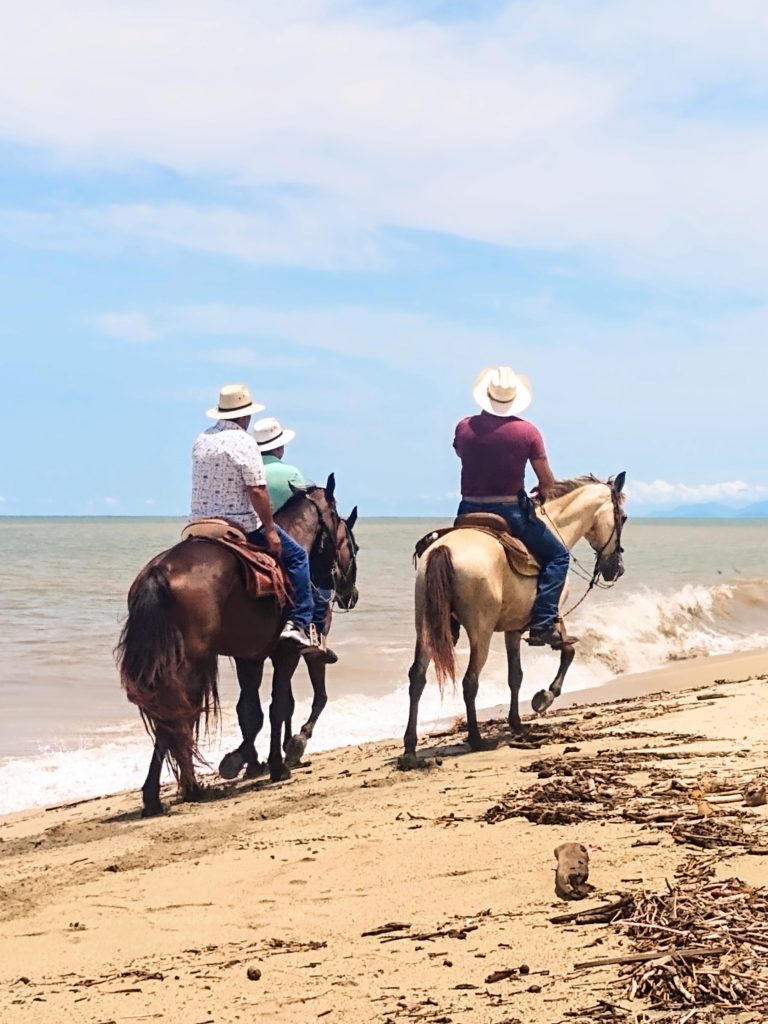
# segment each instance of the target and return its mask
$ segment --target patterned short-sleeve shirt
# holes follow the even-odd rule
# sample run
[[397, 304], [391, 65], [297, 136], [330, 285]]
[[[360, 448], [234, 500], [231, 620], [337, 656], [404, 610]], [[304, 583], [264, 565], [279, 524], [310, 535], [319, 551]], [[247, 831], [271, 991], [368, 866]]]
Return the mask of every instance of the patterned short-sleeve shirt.
[[249, 487], [266, 486], [266, 477], [261, 453], [254, 438], [233, 421], [219, 420], [216, 424], [198, 436], [193, 446], [193, 475], [190, 520], [211, 517], [224, 517], [234, 520], [247, 532], [258, 529], [261, 523], [252, 506], [248, 492]]

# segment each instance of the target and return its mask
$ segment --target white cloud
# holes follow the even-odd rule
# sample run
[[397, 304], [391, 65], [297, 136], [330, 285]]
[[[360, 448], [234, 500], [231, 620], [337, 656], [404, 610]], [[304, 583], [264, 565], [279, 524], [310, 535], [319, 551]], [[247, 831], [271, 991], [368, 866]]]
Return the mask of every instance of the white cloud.
[[652, 482], [634, 481], [627, 489], [633, 503], [663, 507], [711, 502], [737, 506], [745, 505], [762, 499], [768, 494], [768, 488], [749, 484], [744, 481], [738, 480], [706, 484], [691, 485], [680, 483], [673, 483], [660, 479]]
[[[768, 267], [768, 195], [762, 185], [768, 169], [768, 141], [758, 114], [768, 85], [768, 8], [762, 0], [709, 0], [587, 2], [528, 0], [508, 3], [497, 17], [440, 24], [395, 8], [311, 0], [285, 5], [250, 4], [242, 0], [138, 0], [130, 5], [102, 0], [41, 1], [9, 8], [4, 24], [5, 53], [0, 78], [0, 137], [43, 149], [69, 165], [115, 169], [148, 164], [259, 190], [237, 210], [178, 204], [134, 204], [66, 213], [75, 230], [94, 230], [249, 259], [346, 267], [379, 258], [371, 234], [376, 227], [397, 226], [446, 232], [506, 245], [586, 249], [627, 270], [759, 282]], [[46, 227], [31, 211], [9, 211], [17, 229], [39, 237]]]
[[94, 318], [94, 324], [101, 333], [117, 339], [132, 342], [148, 342], [154, 340], [159, 336], [146, 315], [138, 311], [130, 311], [128, 312], [116, 312], [100, 314]]

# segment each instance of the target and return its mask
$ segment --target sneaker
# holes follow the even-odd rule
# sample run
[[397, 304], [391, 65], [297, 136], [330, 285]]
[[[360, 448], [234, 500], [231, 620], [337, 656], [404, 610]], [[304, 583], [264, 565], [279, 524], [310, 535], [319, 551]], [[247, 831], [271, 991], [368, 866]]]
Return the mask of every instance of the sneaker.
[[280, 634], [280, 639], [286, 641], [297, 644], [302, 650], [310, 650], [317, 647], [317, 643], [313, 644], [312, 640], [307, 630], [297, 625], [290, 620], [287, 621]]
[[528, 644], [532, 646], [550, 646], [555, 649], [561, 648], [564, 642], [570, 643], [575, 643], [577, 638], [570, 636], [564, 639], [563, 635], [558, 627], [555, 624], [543, 627], [531, 627], [529, 631]]

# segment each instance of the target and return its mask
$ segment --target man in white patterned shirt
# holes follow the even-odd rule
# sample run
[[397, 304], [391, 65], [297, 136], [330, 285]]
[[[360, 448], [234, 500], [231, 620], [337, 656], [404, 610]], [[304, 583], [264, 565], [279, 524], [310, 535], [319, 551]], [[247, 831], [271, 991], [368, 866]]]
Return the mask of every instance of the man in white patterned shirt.
[[282, 630], [281, 638], [296, 643], [307, 652], [320, 650], [310, 637], [309, 627], [312, 620], [313, 604], [307, 552], [284, 531], [274, 523], [262, 457], [255, 439], [247, 433], [252, 413], [262, 410], [263, 406], [253, 402], [245, 385], [228, 385], [221, 389], [218, 405], [206, 413], [218, 422], [199, 436], [193, 445], [193, 476], [190, 520], [220, 516], [232, 520], [242, 527], [250, 541], [265, 547], [273, 557], [280, 561], [288, 577], [294, 599], [291, 618]]

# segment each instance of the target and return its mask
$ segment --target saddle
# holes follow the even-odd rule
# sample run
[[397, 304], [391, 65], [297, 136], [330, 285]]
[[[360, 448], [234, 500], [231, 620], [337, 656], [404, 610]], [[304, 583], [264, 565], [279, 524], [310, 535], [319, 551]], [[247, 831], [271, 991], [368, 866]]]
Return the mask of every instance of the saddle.
[[520, 575], [529, 577], [538, 576], [540, 569], [540, 565], [523, 543], [509, 532], [506, 521], [496, 513], [476, 512], [460, 516], [455, 519], [453, 526], [439, 529], [431, 532], [420, 539], [415, 546], [414, 561], [418, 560], [435, 541], [456, 530], [471, 529], [488, 534], [498, 541], [504, 549], [510, 569]]
[[290, 599], [287, 583], [283, 569], [265, 550], [248, 542], [245, 532], [238, 524], [224, 518], [207, 518], [188, 523], [181, 532], [181, 540], [185, 543], [212, 543], [224, 547], [236, 557], [248, 596], [255, 599], [274, 595], [279, 608], [283, 609]]

